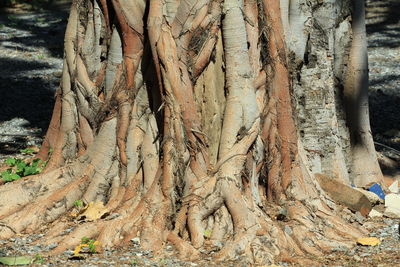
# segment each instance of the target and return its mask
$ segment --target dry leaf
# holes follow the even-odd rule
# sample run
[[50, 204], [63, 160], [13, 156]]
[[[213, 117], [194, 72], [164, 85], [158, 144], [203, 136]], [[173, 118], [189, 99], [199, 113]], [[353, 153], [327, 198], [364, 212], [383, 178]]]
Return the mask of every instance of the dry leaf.
[[88, 247], [88, 244], [80, 244], [76, 246], [73, 253], [74, 253], [74, 256], [79, 257], [83, 257], [82, 253], [81, 255], [80, 253], [82, 248], [84, 247]]
[[106, 213], [107, 213], [107, 209], [104, 207], [104, 203], [100, 201], [96, 202], [90, 202], [80, 215], [79, 218], [80, 219], [91, 220], [96, 220], [100, 218]]
[[70, 214], [70, 216], [75, 218], [76, 217], [79, 215], [77, 212], [70, 212], [69, 216]]
[[363, 237], [365, 238], [360, 238], [357, 240], [357, 244], [365, 246], [375, 246], [380, 244], [381, 242], [378, 238], [374, 237]]

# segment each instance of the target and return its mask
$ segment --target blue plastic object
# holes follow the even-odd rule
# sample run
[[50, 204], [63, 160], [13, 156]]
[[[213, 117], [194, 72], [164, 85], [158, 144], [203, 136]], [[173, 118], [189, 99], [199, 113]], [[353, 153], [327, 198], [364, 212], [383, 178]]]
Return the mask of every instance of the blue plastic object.
[[380, 185], [375, 183], [376, 184], [374, 184], [368, 188], [368, 190], [374, 193], [380, 197], [382, 199], [386, 198], [385, 197], [385, 195], [383, 191], [381, 186]]

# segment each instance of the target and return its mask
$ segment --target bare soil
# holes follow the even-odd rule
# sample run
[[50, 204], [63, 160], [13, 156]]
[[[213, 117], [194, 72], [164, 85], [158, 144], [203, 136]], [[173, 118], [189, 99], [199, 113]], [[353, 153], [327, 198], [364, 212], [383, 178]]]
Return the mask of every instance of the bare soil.
[[[18, 5], [11, 8], [0, 8], [0, 94], [2, 98], [0, 106], [0, 159], [12, 156], [24, 157], [18, 151], [28, 146], [40, 144], [48, 126], [54, 101], [54, 94], [58, 86], [62, 66], [63, 38], [68, 15], [68, 0], [66, 1], [55, 1], [45, 9], [33, 9], [26, 5]], [[385, 174], [391, 177], [400, 178], [400, 107], [400, 67], [398, 63], [400, 59], [400, 4], [397, 0], [369, 1], [367, 9], [370, 73], [370, 102], [371, 124]], [[309, 258], [314, 266], [394, 266], [400, 263], [399, 219], [392, 218], [366, 219], [343, 208], [343, 216], [356, 224], [362, 224], [371, 231], [370, 236], [377, 236], [383, 243], [374, 247], [356, 246], [352, 249], [340, 249], [327, 254], [320, 258]], [[88, 255], [83, 259], [71, 259], [72, 251], [66, 251], [60, 256], [44, 257], [43, 263], [37, 263], [42, 266], [248, 266], [238, 258], [236, 262], [213, 263], [211, 254], [200, 261], [190, 262], [179, 260], [173, 246], [167, 246], [163, 253], [156, 255], [151, 251], [142, 250], [137, 240], [133, 240], [130, 244], [123, 248]], [[0, 240], [0, 256], [44, 254], [58, 244], [43, 245], [34, 242], [46, 233], [46, 225], [41, 232], [33, 235], [23, 235], [7, 240]], [[281, 261], [280, 266], [291, 266], [296, 264]], [[79, 222], [69, 221], [71, 231]]]

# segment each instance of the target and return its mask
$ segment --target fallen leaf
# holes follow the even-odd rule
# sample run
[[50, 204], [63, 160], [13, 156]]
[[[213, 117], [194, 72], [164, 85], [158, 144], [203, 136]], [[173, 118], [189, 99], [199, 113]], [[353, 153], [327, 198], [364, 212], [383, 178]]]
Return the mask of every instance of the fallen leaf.
[[357, 240], [357, 244], [365, 246], [375, 246], [380, 244], [381, 242], [378, 238], [374, 237], [363, 237], [365, 238], [360, 238]]
[[34, 259], [34, 257], [28, 256], [9, 256], [7, 257], [0, 257], [0, 263], [6, 265], [12, 266], [19, 265], [28, 265], [33, 263]]
[[102, 217], [103, 215], [107, 213], [107, 209], [104, 207], [104, 203], [100, 201], [96, 201], [98, 202], [90, 202], [80, 215], [79, 218], [80, 219], [91, 220], [96, 220]]
[[91, 246], [95, 249], [100, 245], [99, 241], [94, 241], [92, 245], [92, 246], [91, 245], [87, 243], [83, 243], [76, 246], [73, 252], [73, 254], [71, 258], [76, 259], [81, 259], [85, 257], [83, 253], [95, 253], [95, 251], [91, 251]]
[[73, 253], [74, 253], [75, 256], [84, 256], [80, 254], [82, 248], [84, 247], [88, 247], [88, 244], [80, 244], [76, 246]]
[[75, 218], [76, 217], [79, 215], [77, 212], [70, 212], [69, 216], [70, 214], [70, 216]]

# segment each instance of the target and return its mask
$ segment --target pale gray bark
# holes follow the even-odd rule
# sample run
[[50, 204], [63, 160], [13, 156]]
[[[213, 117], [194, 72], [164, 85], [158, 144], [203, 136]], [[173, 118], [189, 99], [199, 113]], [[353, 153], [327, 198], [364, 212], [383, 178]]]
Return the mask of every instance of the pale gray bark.
[[352, 154], [353, 160], [351, 168], [351, 174], [354, 184], [358, 186], [364, 186], [382, 179], [382, 174], [378, 163], [370, 127], [369, 118], [368, 95], [368, 68], [367, 45], [365, 19], [365, 4], [364, 0], [353, 0], [352, 33], [353, 38], [350, 51], [348, 70], [346, 76], [344, 92], [347, 118], [350, 126], [352, 147]]
[[222, 37], [220, 33], [216, 45], [215, 62], [211, 62], [205, 70], [199, 77], [197, 80], [194, 90], [196, 102], [201, 104], [199, 112], [201, 114], [202, 128], [207, 138], [209, 146], [207, 148], [211, 163], [214, 164], [217, 162], [219, 143], [225, 106], [225, 98], [223, 90], [215, 90], [215, 88], [224, 88], [225, 82], [223, 68], [223, 54]]
[[[344, 37], [349, 34], [348, 29], [347, 14], [343, 13], [342, 4], [332, 0], [328, 0], [321, 4], [305, 5], [305, 1], [291, 1], [290, 16], [291, 25], [289, 50], [294, 52], [299, 70], [293, 78], [293, 83], [296, 102], [298, 127], [308, 161], [307, 165], [312, 173], [322, 172], [330, 176], [335, 177], [345, 182], [350, 183], [348, 171], [350, 152], [349, 134], [343, 117], [340, 96], [340, 77], [335, 76], [335, 73], [342, 74], [346, 58], [343, 54], [347, 52], [343, 49], [349, 40]], [[295, 31], [294, 25], [299, 28], [300, 32]], [[342, 50], [336, 51], [339, 46]]]
[[282, 22], [284, 30], [285, 37], [287, 37], [289, 34], [289, 12], [290, 0], [280, 0], [280, 6]]
[[111, 41], [109, 50], [108, 55], [108, 61], [106, 69], [105, 85], [105, 89], [104, 89], [106, 97], [111, 97], [110, 93], [112, 92], [113, 84], [114, 84], [115, 74], [117, 70], [118, 65], [122, 63], [122, 45], [120, 36], [118, 30], [114, 28], [112, 32]]
[[368, 91], [368, 69], [364, 12], [364, 1], [354, 1], [354, 13], [350, 14], [352, 0], [342, 1], [329, 0], [322, 2], [308, 2], [300, 0], [291, 0], [289, 19], [290, 23], [289, 50], [294, 53], [293, 58], [298, 65], [292, 68], [300, 70], [293, 73], [293, 84], [296, 101], [298, 127], [308, 161], [308, 167], [313, 173], [320, 172], [339, 179], [347, 183], [354, 183], [359, 186], [375, 181], [379, 181], [381, 177], [371, 134], [369, 123], [367, 89]]
[[256, 103], [256, 96], [252, 78], [253, 76], [248, 53], [247, 42], [247, 37], [243, 13], [243, 1], [233, 0], [228, 0], [224, 2], [225, 18], [223, 22], [223, 32], [226, 68], [226, 85], [228, 89], [228, 93], [223, 126], [221, 135], [220, 152], [220, 156], [230, 153], [229, 152], [237, 141], [237, 136], [240, 130], [247, 132], [253, 124], [259, 113]]
[[82, 50], [82, 57], [85, 63], [89, 77], [95, 77], [100, 67], [101, 48], [100, 41], [102, 35], [102, 23], [101, 12], [99, 7], [96, 1], [92, 2], [88, 1], [88, 9], [89, 11], [93, 10], [93, 12], [89, 12], [88, 20], [87, 20], [85, 36], [83, 41]]
[[308, 36], [308, 33], [312, 30], [311, 26], [312, 20], [311, 8], [307, 4], [307, 0], [289, 0], [289, 12], [288, 16], [289, 28], [285, 31], [286, 37], [286, 42], [290, 50], [294, 52], [296, 62], [300, 62], [303, 58], [306, 48]]

